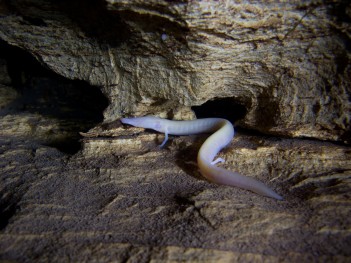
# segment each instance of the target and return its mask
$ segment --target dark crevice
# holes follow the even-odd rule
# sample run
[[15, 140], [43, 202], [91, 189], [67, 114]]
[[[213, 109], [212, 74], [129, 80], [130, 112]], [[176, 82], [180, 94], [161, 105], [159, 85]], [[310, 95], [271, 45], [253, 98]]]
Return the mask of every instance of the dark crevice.
[[185, 197], [182, 196], [177, 194], [177, 195], [174, 196], [174, 200], [177, 205], [178, 206], [180, 211], [183, 212], [190, 207], [193, 207], [195, 204], [195, 202], [189, 198]]
[[[223, 118], [229, 120], [233, 124], [241, 120], [245, 117], [247, 113], [247, 109], [244, 103], [238, 102], [238, 100], [234, 98], [218, 98], [220, 99], [215, 99], [207, 102], [200, 106], [196, 106], [192, 107], [193, 112], [194, 111], [197, 118]], [[273, 136], [268, 134], [266, 135], [260, 131], [253, 129], [249, 129], [246, 127], [242, 127], [235, 125], [235, 130], [243, 134], [257, 136]]]
[[83, 132], [88, 130], [103, 120], [103, 110], [108, 106], [108, 101], [99, 88], [90, 85], [84, 81], [74, 80], [69, 80], [61, 76], [56, 74], [43, 66], [32, 56], [19, 48], [8, 45], [4, 42], [0, 42], [0, 60], [5, 61], [6, 67], [11, 83], [6, 85], [9, 89], [13, 88], [17, 94], [16, 98], [8, 104], [0, 109], [0, 117], [10, 114], [13, 115], [21, 115], [29, 113], [44, 117], [33, 118], [31, 125], [35, 128], [39, 125], [47, 125], [48, 132], [45, 133], [45, 138], [39, 139], [42, 144], [52, 146], [63, 152], [72, 154], [76, 152], [80, 149], [80, 139], [79, 132]]
[[[4, 229], [9, 223], [9, 222], [11, 219], [15, 214], [19, 208], [19, 206], [17, 205], [18, 201], [20, 201], [15, 198], [11, 198], [12, 199], [10, 202], [6, 202], [10, 200], [1, 200], [0, 203], [0, 215], [1, 213], [0, 220], [0, 231]], [[10, 198], [6, 198], [9, 199], [11, 199]]]
[[207, 102], [200, 106], [193, 106], [192, 109], [194, 111], [197, 118], [223, 118], [228, 120], [233, 123], [245, 117], [247, 110], [245, 106], [237, 101], [233, 98], [218, 98], [220, 99], [215, 99]]

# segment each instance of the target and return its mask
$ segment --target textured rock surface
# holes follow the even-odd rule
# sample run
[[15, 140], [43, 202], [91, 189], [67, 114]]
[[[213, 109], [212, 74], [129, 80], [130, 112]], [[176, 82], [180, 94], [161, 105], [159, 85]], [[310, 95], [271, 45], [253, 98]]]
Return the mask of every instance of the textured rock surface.
[[[185, 262], [234, 262], [238, 261], [263, 262], [309, 262], [317, 260], [325, 262], [345, 262], [351, 259], [351, 197], [351, 148], [346, 144], [286, 137], [301, 136], [349, 142], [350, 102], [350, 8], [347, 1], [336, 1], [329, 4], [304, 1], [305, 4], [272, 2], [234, 4], [230, 1], [76, 1], [17, 0], [0, 2], [0, 38], [12, 45], [21, 47], [25, 52], [0, 42], [0, 261], [14, 261]], [[238, 125], [272, 135], [263, 135], [242, 130], [220, 155], [227, 160], [223, 167], [260, 179], [286, 198], [281, 203], [240, 189], [214, 185], [203, 179], [197, 171], [196, 154], [207, 135], [172, 137], [163, 150], [156, 147], [163, 141], [163, 135], [142, 129], [123, 127], [117, 119], [122, 115], [156, 113], [164, 117], [187, 119], [195, 117], [190, 107], [214, 100], [199, 108], [193, 107], [198, 116], [217, 115], [238, 121]], [[107, 104], [99, 89], [104, 93], [110, 103], [104, 114], [104, 123], [97, 125]], [[78, 131], [82, 134], [81, 150], [77, 151]], [[32, 54], [47, 69], [42, 67], [27, 55]], [[83, 80], [95, 86], [82, 82], [67, 79]]]
[[86, 134], [83, 151], [70, 158], [51, 148], [10, 140], [10, 133], [1, 142], [1, 171], [4, 214], [8, 220], [0, 234], [1, 257], [5, 259], [18, 260], [24, 259], [33, 260], [39, 259], [83, 261], [87, 260], [108, 261], [112, 260], [146, 262], [151, 260], [172, 261], [190, 260], [194, 262], [243, 260], [276, 262], [288, 258], [290, 262], [309, 261], [315, 258], [325, 261], [347, 261], [350, 256], [350, 201], [351, 155], [350, 148], [327, 143], [303, 140], [239, 135], [221, 156], [227, 159], [226, 167], [253, 176], [265, 182], [284, 196], [285, 201], [279, 202], [240, 189], [214, 185], [202, 179], [198, 173], [195, 162], [197, 151], [205, 136], [173, 137], [165, 149], [158, 151], [156, 142], [162, 140], [161, 135], [143, 132], [139, 129], [124, 129], [116, 123], [113, 129], [106, 130], [102, 138], [93, 133]]
[[108, 6], [102, 1], [60, 1], [21, 0], [17, 1], [5, 1], [1, 3], [1, 24], [0, 37], [10, 43], [27, 50], [54, 71], [68, 78], [85, 80], [94, 85], [100, 86], [111, 103], [105, 114], [105, 119], [111, 121], [125, 114], [140, 115], [152, 113], [172, 117], [178, 110], [202, 104], [210, 99], [231, 98], [233, 107], [239, 104], [245, 108], [246, 114], [239, 125], [264, 132], [292, 136], [303, 136], [334, 140], [348, 140], [350, 128], [350, 34], [351, 8], [347, 1], [336, 1], [329, 4], [311, 1], [297, 2], [262, 1], [255, 3], [223, 1], [133, 1], [108, 1]]

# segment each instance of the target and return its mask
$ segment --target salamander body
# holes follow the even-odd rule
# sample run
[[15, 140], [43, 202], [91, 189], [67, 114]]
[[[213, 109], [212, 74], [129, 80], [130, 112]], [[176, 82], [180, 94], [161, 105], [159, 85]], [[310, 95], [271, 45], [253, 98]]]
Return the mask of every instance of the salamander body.
[[186, 135], [204, 133], [209, 133], [213, 132], [202, 145], [198, 153], [197, 160], [201, 174], [210, 181], [218, 184], [234, 186], [254, 192], [261, 195], [281, 200], [284, 199], [261, 182], [251, 177], [248, 177], [216, 166], [215, 164], [224, 161], [223, 159], [219, 158], [213, 161], [214, 158], [220, 150], [230, 143], [234, 136], [234, 130], [233, 126], [228, 120], [219, 118], [208, 118], [186, 121], [176, 121], [164, 119], [152, 116], [144, 116], [146, 117], [126, 118], [122, 118], [120, 122], [138, 127], [152, 129], [165, 134], [165, 138], [160, 147], [164, 146], [168, 139], [168, 134], [175, 135]]

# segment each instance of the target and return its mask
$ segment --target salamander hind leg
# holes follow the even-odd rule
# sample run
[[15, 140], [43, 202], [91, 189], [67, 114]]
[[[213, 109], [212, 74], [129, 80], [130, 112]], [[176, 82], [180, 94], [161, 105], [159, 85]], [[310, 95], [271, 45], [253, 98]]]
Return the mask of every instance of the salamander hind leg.
[[222, 158], [218, 158], [216, 159], [210, 163], [212, 164], [210, 165], [214, 165], [218, 163], [223, 163], [226, 161]]

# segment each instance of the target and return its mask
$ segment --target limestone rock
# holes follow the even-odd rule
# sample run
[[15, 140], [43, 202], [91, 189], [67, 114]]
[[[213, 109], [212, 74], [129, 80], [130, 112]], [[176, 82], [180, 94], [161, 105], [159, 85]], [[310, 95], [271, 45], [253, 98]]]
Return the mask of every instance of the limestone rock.
[[[231, 1], [166, 1], [120, 0], [70, 1], [19, 0], [0, 2], [0, 155], [0, 261], [16, 261], [181, 262], [279, 262], [288, 260], [292, 262], [350, 262], [351, 197], [351, 152], [349, 143], [350, 120], [350, 4], [346, 1], [323, 2], [307, 1], [268, 1], [235, 3]], [[218, 116], [237, 121], [238, 133], [229, 146], [218, 154], [227, 161], [223, 167], [261, 180], [284, 197], [283, 202], [265, 198], [238, 188], [215, 185], [205, 180], [197, 171], [196, 159], [197, 151], [208, 135], [171, 136], [164, 149], [157, 148], [165, 136], [152, 131], [122, 125], [118, 120], [120, 116], [152, 114], [175, 119], [194, 119], [195, 117]]]
[[237, 105], [241, 105], [246, 113], [237, 125], [267, 133], [298, 137], [310, 137], [329, 140], [349, 141], [350, 129], [350, 54], [349, 50], [351, 9], [347, 1], [337, 1], [329, 3], [311, 1], [297, 2], [263, 1], [257, 3], [226, 1], [145, 1], [139, 0], [125, 1], [121, 0], [93, 1], [59, 1], [25, 0], [1, 2], [1, 24], [0, 37], [9, 43], [24, 48], [52, 70], [68, 78], [84, 80], [100, 87], [109, 100], [111, 105], [105, 111], [105, 121], [112, 121], [124, 115], [136, 115], [155, 114], [172, 117], [182, 110], [213, 100], [217, 101], [217, 108], [221, 108], [221, 98], [231, 99], [228, 110], [234, 118], [237, 112], [231, 112]]
[[52, 148], [38, 145], [29, 147], [27, 143], [1, 142], [1, 153], [2, 202], [7, 208], [3, 212], [8, 221], [0, 234], [1, 257], [8, 260], [99, 261], [175, 262], [182, 261], [200, 262], [207, 261], [231, 262], [239, 260], [258, 262], [264, 261], [277, 262], [288, 256], [291, 262], [308, 261], [314, 258], [328, 262], [349, 260], [350, 239], [349, 235], [351, 206], [350, 202], [351, 154], [349, 147], [313, 141], [239, 134], [228, 149], [219, 154], [227, 160], [225, 167], [258, 178], [284, 196], [284, 201], [278, 201], [260, 196], [237, 188], [214, 185], [203, 179], [197, 172], [196, 153], [205, 136], [201, 135], [195, 136], [172, 137], [164, 149], [157, 148], [157, 142], [163, 141], [162, 135], [126, 127], [116, 124], [109, 134], [107, 129], [103, 137], [88, 133], [84, 134], [84, 147], [81, 152], [69, 158]]

